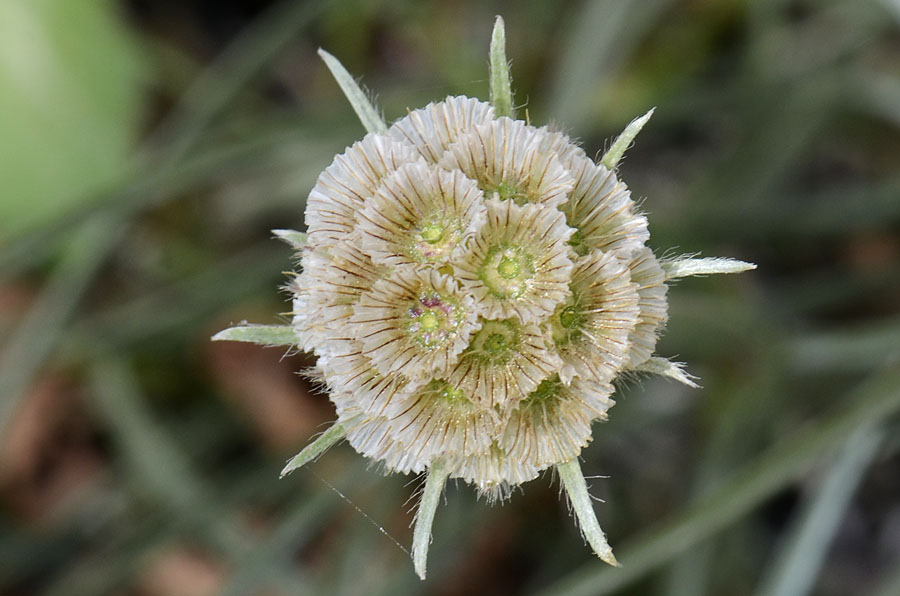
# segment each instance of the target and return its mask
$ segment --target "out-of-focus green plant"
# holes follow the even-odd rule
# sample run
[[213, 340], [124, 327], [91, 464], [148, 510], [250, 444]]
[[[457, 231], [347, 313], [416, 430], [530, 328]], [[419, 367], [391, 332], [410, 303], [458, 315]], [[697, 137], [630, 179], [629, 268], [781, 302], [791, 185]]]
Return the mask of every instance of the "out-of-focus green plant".
[[120, 25], [115, 5], [110, 0], [0, 0], [0, 181], [0, 237], [19, 234], [84, 201], [90, 201], [122, 179], [136, 138], [143, 99], [141, 83], [146, 68], [130, 31]]

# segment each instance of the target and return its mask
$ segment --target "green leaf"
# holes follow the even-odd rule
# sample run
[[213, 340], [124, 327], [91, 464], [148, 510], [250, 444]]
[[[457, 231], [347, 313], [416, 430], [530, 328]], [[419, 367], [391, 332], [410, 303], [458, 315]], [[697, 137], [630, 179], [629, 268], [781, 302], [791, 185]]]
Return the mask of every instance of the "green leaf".
[[695, 382], [696, 377], [686, 372], [683, 363], [677, 363], [661, 357], [652, 357], [634, 368], [635, 371], [665, 376], [680, 382], [690, 387], [697, 388], [700, 386]]
[[439, 503], [449, 471], [446, 465], [438, 460], [433, 462], [427, 473], [426, 482], [415, 518], [412, 556], [415, 570], [420, 579], [424, 580], [426, 576], [427, 556], [429, 546], [431, 539], [431, 532], [436, 509]]
[[356, 81], [344, 67], [337, 58], [320, 48], [317, 53], [323, 59], [362, 123], [368, 132], [383, 134], [387, 132], [387, 126], [380, 115]]
[[287, 465], [282, 470], [280, 476], [282, 478], [313, 460], [322, 454], [335, 444], [344, 438], [346, 434], [346, 430], [340, 423], [336, 423], [318, 437], [298, 454], [288, 461]]
[[611, 170], [615, 169], [625, 152], [631, 145], [634, 139], [648, 121], [653, 114], [655, 108], [651, 108], [647, 113], [642, 116], [631, 121], [617, 138], [601, 159], [599, 163]]
[[288, 244], [293, 248], [298, 251], [305, 247], [307, 243], [307, 235], [304, 233], [288, 229], [275, 229], [271, 231], [275, 236]]
[[618, 567], [619, 565], [598, 522], [582, 471], [576, 458], [570, 461], [556, 465], [556, 469], [569, 498], [583, 534], [597, 556], [606, 563]]
[[291, 346], [297, 344], [297, 339], [292, 327], [288, 325], [239, 325], [216, 333], [211, 339], [215, 341], [235, 341], [253, 343], [268, 346]]
[[663, 261], [661, 264], [666, 273], [666, 280], [671, 279], [691, 276], [715, 274], [731, 274], [756, 269], [755, 264], [733, 259], [717, 257], [711, 258], [680, 258], [669, 261]]
[[0, 235], [17, 235], [35, 227], [79, 203], [91, 200], [99, 193], [123, 180], [139, 127], [141, 107], [141, 86], [146, 74], [137, 45], [117, 17], [114, 4], [106, 0], [84, 0], [76, 1], [0, 1], [0, 177], [4, 199], [0, 203]]
[[489, 54], [490, 68], [490, 98], [497, 117], [515, 117], [512, 101], [511, 80], [505, 46], [506, 46], [505, 28], [503, 18], [497, 15], [492, 35]]

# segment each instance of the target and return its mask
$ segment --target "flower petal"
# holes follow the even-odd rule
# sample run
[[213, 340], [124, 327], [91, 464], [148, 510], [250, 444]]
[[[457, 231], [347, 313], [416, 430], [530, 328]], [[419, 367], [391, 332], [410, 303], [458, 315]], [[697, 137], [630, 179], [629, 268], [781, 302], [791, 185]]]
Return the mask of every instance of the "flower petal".
[[546, 132], [527, 125], [523, 122], [506, 118], [500, 118], [487, 124], [477, 126], [471, 131], [461, 136], [448, 150], [437, 164], [448, 170], [461, 170], [470, 178], [476, 181], [486, 195], [513, 200], [519, 204], [534, 203], [555, 207], [565, 202], [575, 182], [554, 152], [548, 149], [556, 139]]
[[436, 375], [441, 376], [456, 362], [458, 354], [468, 346], [471, 333], [477, 328], [478, 318], [473, 299], [458, 289], [453, 279], [434, 270], [423, 270], [407, 266], [397, 269], [389, 276], [376, 282], [371, 289], [362, 295], [350, 320], [355, 338], [360, 342], [363, 353], [367, 354], [375, 368], [384, 375], [398, 372], [411, 379], [427, 379]]
[[447, 97], [443, 102], [432, 103], [423, 108], [412, 111], [408, 116], [399, 120], [389, 129], [388, 134], [393, 138], [411, 144], [429, 163], [436, 163], [451, 144], [455, 142], [460, 135], [478, 125], [492, 122], [495, 112], [489, 104], [467, 96]]
[[629, 359], [629, 337], [638, 323], [640, 298], [636, 284], [631, 282], [629, 271], [613, 254], [596, 250], [576, 261], [570, 286], [572, 296], [559, 305], [548, 323], [550, 334], [564, 364], [560, 371], [560, 376], [566, 385], [577, 375], [597, 383], [608, 383]]
[[446, 263], [462, 250], [486, 217], [486, 208], [483, 203], [483, 194], [475, 183], [458, 171], [450, 172], [422, 163], [404, 165], [386, 178], [358, 216], [362, 248], [375, 262], [389, 266], [420, 263], [437, 264]]
[[558, 303], [562, 302], [569, 294], [568, 285], [572, 267], [568, 242], [573, 232], [565, 223], [565, 218], [559, 210], [549, 207], [531, 204], [520, 206], [511, 201], [487, 200], [488, 215], [485, 223], [473, 238], [467, 255], [455, 265], [457, 279], [484, 307], [485, 316], [489, 318], [504, 318], [516, 316], [525, 322], [538, 322], [550, 316]]

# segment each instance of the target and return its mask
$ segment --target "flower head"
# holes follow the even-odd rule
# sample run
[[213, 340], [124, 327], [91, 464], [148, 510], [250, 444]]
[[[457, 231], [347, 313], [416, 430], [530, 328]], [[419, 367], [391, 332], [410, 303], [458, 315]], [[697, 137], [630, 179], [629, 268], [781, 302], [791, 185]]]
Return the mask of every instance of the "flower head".
[[[317, 369], [337, 410], [337, 425], [288, 464], [287, 473], [341, 438], [392, 472], [429, 472], [413, 542], [416, 569], [424, 576], [424, 556], [437, 497], [446, 478], [462, 478], [490, 498], [505, 497], [510, 489], [556, 466], [591, 546], [606, 562], [616, 562], [595, 519], [576, 460], [591, 439], [593, 422], [607, 420], [616, 377], [626, 371], [648, 371], [692, 383], [679, 365], [652, 355], [667, 317], [666, 280], [683, 273], [735, 272], [751, 266], [720, 261], [689, 267], [662, 264], [647, 245], [648, 225], [613, 167], [647, 117], [631, 124], [598, 164], [564, 135], [514, 119], [502, 45], [502, 23], [499, 19], [492, 46], [492, 104], [465, 97], [451, 97], [411, 112], [387, 128], [334, 57], [325, 58], [372, 132], [341, 154], [319, 177], [307, 200], [305, 244], [295, 233], [280, 233], [300, 249], [301, 272], [290, 283], [294, 307], [291, 343], [317, 355]], [[218, 337], [240, 339], [237, 328]]]

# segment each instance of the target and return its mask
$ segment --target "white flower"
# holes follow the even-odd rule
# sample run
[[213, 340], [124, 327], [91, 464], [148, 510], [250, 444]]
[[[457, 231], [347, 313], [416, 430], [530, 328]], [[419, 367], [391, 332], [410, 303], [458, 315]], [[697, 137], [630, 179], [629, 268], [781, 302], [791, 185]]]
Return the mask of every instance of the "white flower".
[[[293, 344], [318, 356], [317, 367], [338, 413], [335, 426], [288, 464], [285, 473], [305, 463], [342, 438], [390, 472], [429, 472], [415, 532], [413, 555], [417, 571], [423, 576], [430, 526], [445, 479], [461, 478], [490, 499], [507, 497], [511, 489], [553, 466], [558, 471], [587, 538], [596, 553], [609, 563], [616, 563], [595, 518], [576, 459], [592, 437], [592, 422], [607, 419], [616, 377], [627, 370], [662, 374], [693, 384], [680, 365], [652, 355], [667, 317], [666, 280], [679, 275], [744, 271], [750, 264], [718, 259], [693, 266], [682, 259], [665, 269], [648, 246], [648, 224], [612, 168], [648, 116], [631, 124], [598, 164], [565, 136], [511, 118], [511, 97], [497, 97], [507, 90], [501, 19], [497, 21], [491, 53], [493, 106], [469, 97], [452, 97], [413, 111], [387, 129], [334, 57], [324, 57], [371, 132], [336, 158], [319, 177], [306, 202], [307, 243], [296, 232], [278, 232], [300, 250], [301, 272], [288, 284], [293, 296]], [[243, 339], [239, 327], [215, 336], [219, 339]]]

